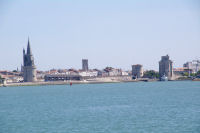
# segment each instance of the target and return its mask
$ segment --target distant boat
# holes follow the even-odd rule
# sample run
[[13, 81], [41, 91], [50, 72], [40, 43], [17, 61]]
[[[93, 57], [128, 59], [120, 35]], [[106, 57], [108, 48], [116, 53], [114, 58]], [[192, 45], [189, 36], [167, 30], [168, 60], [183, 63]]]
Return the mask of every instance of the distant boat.
[[165, 77], [165, 73], [161, 78], [161, 81], [168, 81], [168, 77], [166, 75]]

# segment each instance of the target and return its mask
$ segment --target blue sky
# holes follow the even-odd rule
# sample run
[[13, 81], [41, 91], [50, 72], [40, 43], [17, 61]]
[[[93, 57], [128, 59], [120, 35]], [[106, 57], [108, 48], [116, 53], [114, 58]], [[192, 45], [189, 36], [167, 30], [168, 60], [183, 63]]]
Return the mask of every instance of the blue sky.
[[89, 67], [102, 69], [107, 66], [121, 68], [125, 70], [130, 69], [132, 64], [142, 64], [145, 69], [153, 69], [158, 70], [158, 62], [162, 55], [169, 54], [174, 63], [174, 67], [182, 67], [183, 63], [200, 57], [200, 2], [197, 0], [167, 0], [165, 1], [157, 0], [101, 0], [97, 1], [91, 0], [14, 0], [0, 0], [0, 55], [1, 57], [0, 70], [13, 70], [20, 66], [22, 62], [22, 48], [26, 48], [28, 36], [30, 37], [30, 42], [34, 56], [37, 69], [42, 70], [47, 70], [53, 68], [81, 68], [81, 59], [86, 57], [89, 61]]

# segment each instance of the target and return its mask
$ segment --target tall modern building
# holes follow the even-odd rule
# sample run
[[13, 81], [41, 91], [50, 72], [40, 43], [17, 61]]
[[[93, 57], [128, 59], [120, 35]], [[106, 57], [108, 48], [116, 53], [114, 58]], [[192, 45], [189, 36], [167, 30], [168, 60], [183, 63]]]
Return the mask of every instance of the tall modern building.
[[138, 64], [134, 65], [132, 65], [132, 76], [134, 76], [136, 78], [141, 78], [143, 76], [143, 72], [142, 65]]
[[82, 59], [82, 70], [84, 71], [88, 71], [88, 59]]
[[161, 61], [159, 61], [159, 74], [161, 78], [164, 74], [167, 78], [168, 76], [168, 79], [172, 79], [173, 73], [173, 63], [170, 59], [169, 61], [169, 57], [167, 54], [166, 56], [162, 56], [161, 59]]
[[28, 40], [27, 51], [25, 52], [24, 48], [23, 51], [23, 72], [24, 82], [35, 82], [37, 80], [36, 77], [36, 68], [34, 63], [34, 59], [32, 53], [29, 41], [29, 38]]

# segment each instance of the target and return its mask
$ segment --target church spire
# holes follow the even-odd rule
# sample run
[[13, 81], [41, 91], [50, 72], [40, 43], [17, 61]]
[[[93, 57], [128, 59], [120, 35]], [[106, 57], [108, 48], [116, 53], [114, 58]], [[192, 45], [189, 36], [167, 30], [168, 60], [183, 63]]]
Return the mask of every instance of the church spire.
[[23, 47], [23, 57], [25, 54], [25, 49]]
[[32, 55], [30, 44], [29, 40], [29, 36], [28, 38], [28, 41], [27, 52], [28, 55]]

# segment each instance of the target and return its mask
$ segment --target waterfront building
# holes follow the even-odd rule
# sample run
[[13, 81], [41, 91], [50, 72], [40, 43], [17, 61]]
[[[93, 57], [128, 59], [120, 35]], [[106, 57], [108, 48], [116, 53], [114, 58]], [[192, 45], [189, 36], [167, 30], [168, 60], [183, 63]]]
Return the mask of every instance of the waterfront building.
[[97, 76], [100, 77], [104, 77], [109, 76], [107, 72], [103, 70], [94, 69], [97, 71]]
[[82, 70], [84, 71], [88, 71], [89, 70], [88, 67], [88, 59], [82, 59]]
[[107, 73], [108, 76], [121, 76], [122, 74], [122, 70], [121, 69], [117, 69], [110, 67], [106, 67], [103, 71]]
[[123, 76], [128, 76], [129, 75], [127, 71], [122, 71], [121, 74]]
[[192, 71], [192, 73], [197, 73], [200, 69], [200, 60], [192, 60], [194, 61], [187, 62], [182, 66], [185, 67], [186, 67]]
[[134, 65], [132, 65], [132, 76], [136, 78], [141, 78], [143, 75], [143, 70], [142, 65], [138, 64]]
[[177, 79], [181, 77], [183, 77], [184, 74], [189, 73], [187, 74], [192, 73], [192, 70], [187, 68], [188, 67], [181, 67], [179, 68], [173, 68], [173, 79]]
[[1, 76], [3, 75], [0, 75], [0, 86], [2, 84], [6, 84], [5, 80], [6, 79]]
[[173, 73], [173, 63], [170, 59], [169, 61], [169, 57], [167, 54], [166, 56], [162, 56], [161, 59], [161, 61], [159, 61], [159, 76], [161, 77], [165, 75], [168, 79], [172, 79]]
[[22, 82], [23, 80], [23, 76], [22, 78], [21, 72], [6, 71], [0, 71], [0, 74], [3, 79], [4, 77], [4, 81], [7, 83]]
[[98, 76], [101, 77], [105, 77], [109, 76], [109, 73], [108, 72], [104, 70], [100, 70], [99, 72], [98, 70]]
[[51, 69], [50, 71], [49, 69], [49, 74], [58, 74], [58, 70], [56, 69]]
[[72, 80], [82, 80], [82, 76], [78, 75], [79, 74], [74, 75], [62, 74], [46, 74], [44, 77], [45, 81], [65, 81], [69, 80], [67, 81]]
[[36, 67], [34, 63], [34, 60], [30, 45], [29, 38], [28, 40], [27, 51], [25, 52], [24, 48], [23, 51], [23, 74], [24, 82], [35, 82], [37, 80], [36, 75]]
[[181, 67], [179, 68], [174, 68], [173, 71], [173, 75], [183, 75], [185, 73], [191, 73], [192, 71], [192, 69], [188, 69], [188, 67]]
[[98, 71], [94, 70], [91, 70], [87, 71], [78, 71], [78, 74], [83, 77], [97, 77], [98, 75]]

